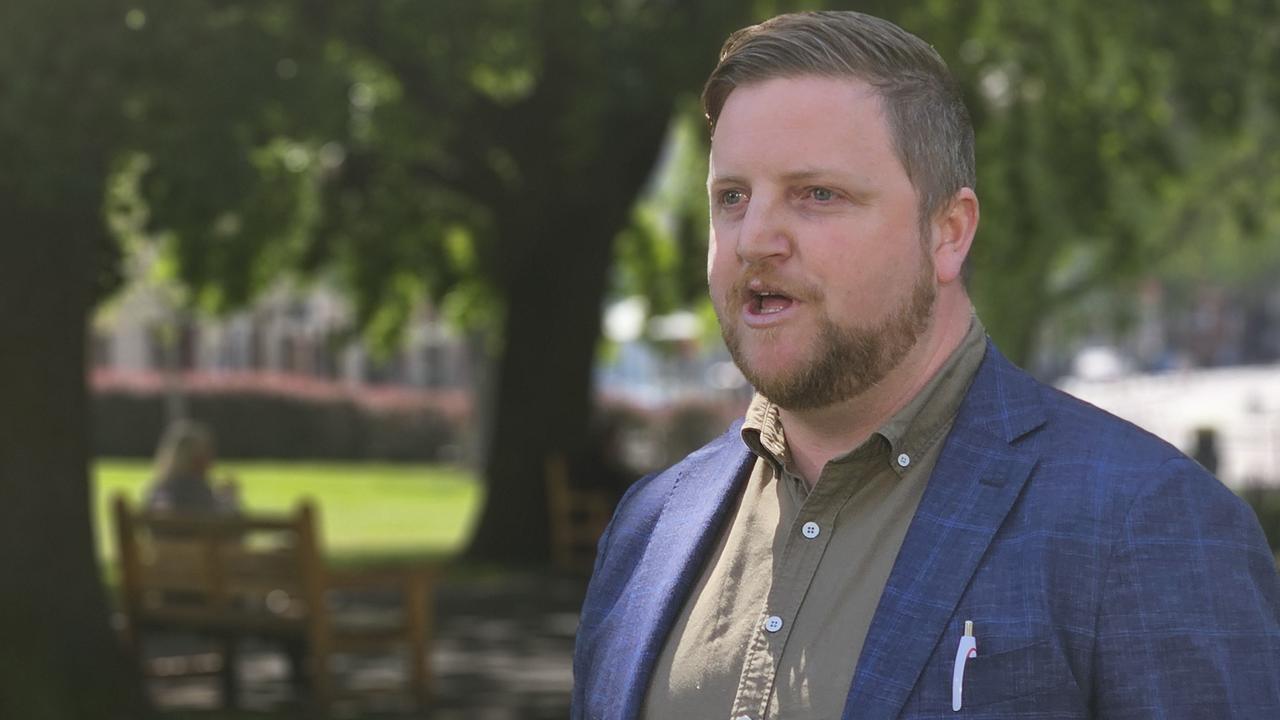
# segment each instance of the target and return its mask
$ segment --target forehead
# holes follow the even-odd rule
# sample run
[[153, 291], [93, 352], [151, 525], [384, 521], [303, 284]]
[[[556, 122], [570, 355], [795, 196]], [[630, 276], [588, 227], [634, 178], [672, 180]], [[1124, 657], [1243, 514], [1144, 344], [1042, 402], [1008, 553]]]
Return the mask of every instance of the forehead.
[[721, 110], [711, 142], [712, 175], [726, 171], [739, 172], [738, 167], [848, 164], [877, 166], [886, 162], [897, 163], [879, 91], [860, 79], [804, 76], [777, 78], [740, 86], [730, 93]]

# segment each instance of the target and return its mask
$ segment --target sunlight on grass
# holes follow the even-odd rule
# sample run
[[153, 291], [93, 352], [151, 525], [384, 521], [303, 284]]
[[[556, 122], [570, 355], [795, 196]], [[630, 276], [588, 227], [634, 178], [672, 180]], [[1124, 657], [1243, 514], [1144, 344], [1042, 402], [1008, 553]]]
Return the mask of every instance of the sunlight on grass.
[[[216, 476], [237, 478], [244, 508], [250, 512], [285, 512], [307, 497], [315, 501], [319, 510], [321, 533], [327, 557], [339, 561], [452, 555], [458, 552], [469, 535], [481, 497], [480, 485], [469, 471], [445, 465], [403, 465], [360, 463], [278, 462], [220, 462]], [[114, 524], [110, 521], [110, 499], [121, 492], [133, 503], [139, 503], [151, 472], [149, 461], [101, 460], [95, 464], [95, 517], [100, 555], [105, 562], [115, 558]]]

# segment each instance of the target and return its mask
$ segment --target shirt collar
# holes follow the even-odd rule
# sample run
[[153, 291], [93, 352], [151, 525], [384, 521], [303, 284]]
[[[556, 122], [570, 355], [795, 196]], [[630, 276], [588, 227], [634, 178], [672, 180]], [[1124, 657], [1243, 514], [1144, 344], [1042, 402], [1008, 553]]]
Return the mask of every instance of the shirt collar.
[[977, 316], [973, 314], [968, 330], [958, 346], [935, 374], [908, 404], [882, 425], [878, 432], [889, 442], [889, 464], [900, 476], [909, 470], [912, 461], [929, 450], [949, 428], [985, 355], [986, 343], [986, 332]]
[[[973, 314], [967, 334], [939, 370], [910, 402], [887, 421], [864, 443], [835, 458], [832, 463], [863, 456], [872, 448], [887, 449], [886, 459], [899, 477], [909, 470], [912, 460], [932, 447], [950, 425], [985, 354], [986, 332], [978, 317]], [[770, 462], [779, 474], [788, 470], [789, 453], [777, 406], [757, 392], [753, 397], [746, 413], [741, 431], [742, 439], [756, 455]]]
[[759, 393], [755, 393], [747, 410], [741, 430], [743, 440], [756, 455], [770, 462], [779, 475], [784, 471], [789, 455], [777, 407], [769, 400]]

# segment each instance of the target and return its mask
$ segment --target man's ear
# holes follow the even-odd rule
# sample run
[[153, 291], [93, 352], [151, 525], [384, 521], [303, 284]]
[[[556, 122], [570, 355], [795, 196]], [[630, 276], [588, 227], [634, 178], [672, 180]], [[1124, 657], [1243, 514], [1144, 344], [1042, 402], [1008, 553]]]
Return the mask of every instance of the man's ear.
[[940, 213], [932, 223], [934, 238], [932, 249], [935, 270], [939, 284], [947, 284], [955, 281], [961, 277], [963, 266], [972, 244], [978, 224], [980, 212], [978, 198], [971, 188], [963, 187], [954, 194], [949, 203]]

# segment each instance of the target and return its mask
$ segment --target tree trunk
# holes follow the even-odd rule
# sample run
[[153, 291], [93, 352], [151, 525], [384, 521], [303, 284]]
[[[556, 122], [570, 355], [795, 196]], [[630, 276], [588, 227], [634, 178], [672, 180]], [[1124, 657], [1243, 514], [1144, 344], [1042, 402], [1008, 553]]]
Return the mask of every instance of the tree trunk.
[[86, 320], [92, 297], [91, 266], [101, 222], [97, 214], [69, 221], [67, 212], [24, 213], [0, 211], [0, 225], [9, 236], [0, 241], [0, 332], [6, 350], [0, 351], [0, 377], [4, 385], [0, 427], [0, 622], [0, 717], [28, 720], [135, 719], [142, 715], [142, 689], [109, 624], [108, 607], [95, 555], [91, 515], [86, 376]]
[[613, 42], [573, 4], [546, 3], [535, 27], [545, 34], [537, 90], [528, 100], [490, 118], [492, 134], [520, 169], [513, 194], [493, 193], [484, 196], [498, 225], [501, 250], [500, 291], [506, 305], [503, 346], [492, 381], [495, 392], [485, 454], [486, 502], [467, 554], [475, 561], [536, 562], [550, 557], [544, 471], [550, 455], [582, 450], [591, 409], [593, 364], [616, 235], [629, 224], [631, 210], [658, 157], [677, 96], [696, 90], [697, 74], [683, 59], [708, 52], [751, 13], [735, 5], [708, 7], [698, 3], [670, 3], [656, 15], [640, 12], [625, 33], [648, 32], [644, 41], [632, 44]]
[[528, 229], [527, 245], [545, 250], [529, 254], [526, 272], [517, 274], [507, 288], [504, 342], [493, 379], [495, 404], [490, 415], [485, 470], [487, 498], [467, 555], [474, 559], [508, 563], [543, 562], [549, 555], [544, 468], [552, 453], [574, 453], [585, 436], [591, 405], [591, 370], [600, 333], [600, 319], [611, 255], [612, 242], [622, 218], [549, 218], [537, 229]]

